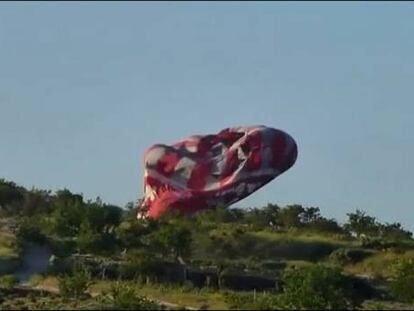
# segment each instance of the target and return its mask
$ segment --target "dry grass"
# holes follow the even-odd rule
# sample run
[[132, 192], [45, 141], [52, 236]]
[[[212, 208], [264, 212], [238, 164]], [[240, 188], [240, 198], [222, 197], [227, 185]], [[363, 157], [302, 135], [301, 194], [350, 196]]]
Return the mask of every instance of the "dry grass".
[[[225, 302], [222, 293], [215, 291], [206, 290], [188, 289], [182, 288], [184, 287], [153, 284], [143, 285], [135, 283], [129, 282], [137, 287], [140, 294], [156, 301], [162, 301], [178, 305], [199, 308], [207, 305], [209, 310], [224, 310], [228, 308]], [[58, 281], [56, 277], [47, 276], [47, 277], [36, 276], [33, 280], [32, 284], [39, 288], [55, 291], [58, 287]], [[94, 295], [110, 290], [111, 286], [117, 282], [115, 281], [96, 281], [90, 288], [88, 292]]]
[[37, 274], [36, 274], [31, 277], [29, 282], [31, 286], [35, 288], [42, 289], [53, 292], [57, 292], [58, 290], [58, 282], [59, 284], [57, 277], [53, 276], [44, 276]]
[[17, 258], [18, 256], [18, 251], [16, 241], [16, 237], [11, 233], [7, 231], [0, 229], [0, 258], [4, 258], [8, 259], [13, 258]]
[[[183, 306], [188, 306], [196, 308], [206, 307], [210, 310], [226, 310], [228, 307], [224, 300], [223, 294], [217, 291], [192, 289], [186, 289], [182, 287], [172, 285], [144, 284], [146, 285], [135, 284], [138, 288], [140, 294], [154, 300], [161, 301]], [[108, 291], [115, 282], [113, 281], [99, 281], [91, 287], [91, 292], [97, 292]]]
[[414, 305], [412, 304], [408, 304], [396, 302], [388, 301], [365, 301], [362, 307], [362, 310], [414, 310]]
[[338, 236], [333, 235], [329, 234], [321, 234], [309, 232], [284, 232], [284, 233], [265, 231], [250, 233], [259, 238], [265, 239], [276, 242], [287, 241], [293, 241], [309, 243], [326, 243], [342, 247], [352, 247], [358, 245], [358, 241], [355, 240], [349, 241], [342, 239]]
[[375, 277], [387, 278], [390, 277], [390, 272], [389, 267], [395, 260], [403, 258], [414, 258], [414, 250], [411, 250], [404, 253], [397, 253], [389, 251], [380, 251], [373, 255], [354, 265], [349, 265], [344, 268], [345, 271], [352, 274], [367, 275]]

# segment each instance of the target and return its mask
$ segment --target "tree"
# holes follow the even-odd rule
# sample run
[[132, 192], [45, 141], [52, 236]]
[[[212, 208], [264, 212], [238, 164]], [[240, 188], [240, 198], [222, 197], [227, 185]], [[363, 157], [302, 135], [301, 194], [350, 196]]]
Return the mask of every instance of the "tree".
[[19, 214], [21, 206], [24, 200], [25, 189], [16, 185], [14, 182], [6, 181], [4, 179], [0, 179], [0, 212], [3, 212], [7, 214]]
[[78, 234], [81, 224], [84, 220], [85, 216], [85, 204], [82, 195], [74, 194], [65, 188], [64, 190], [57, 191], [55, 196], [52, 202], [53, 208], [52, 218], [54, 221], [54, 232], [60, 236], [67, 237], [72, 237]]
[[51, 204], [50, 191], [46, 191], [33, 188], [31, 191], [27, 191], [24, 197], [24, 201], [22, 204], [22, 214], [28, 216], [32, 216], [38, 214], [49, 213], [51, 209]]
[[176, 260], [180, 257], [186, 257], [190, 256], [191, 252], [192, 235], [191, 231], [188, 226], [184, 221], [176, 220], [171, 222], [162, 224], [158, 231], [152, 233], [151, 240], [152, 243], [157, 249], [159, 251], [165, 255], [173, 255]]
[[225, 260], [218, 259], [216, 263], [216, 269], [217, 283], [218, 289], [222, 289], [223, 287], [223, 278], [226, 272], [228, 271], [229, 267], [229, 263]]
[[248, 224], [253, 226], [254, 229], [260, 229], [258, 230], [265, 228], [269, 226], [272, 219], [267, 210], [256, 208], [251, 208], [246, 212], [245, 219]]
[[102, 236], [101, 234], [95, 231], [87, 221], [83, 221], [80, 227], [79, 233], [77, 237], [77, 244], [78, 248], [81, 253], [98, 253], [102, 250], [108, 249], [108, 245], [103, 245]]
[[137, 211], [136, 206], [133, 201], [129, 202], [125, 205], [124, 210], [122, 214], [122, 219], [124, 220], [128, 219], [132, 219], [136, 220], [137, 218]]
[[333, 219], [329, 219], [322, 217], [319, 218], [308, 225], [308, 228], [321, 232], [325, 232], [339, 234], [343, 234], [344, 232], [343, 228]]
[[121, 223], [122, 217], [122, 209], [119, 207], [114, 205], [104, 204], [105, 216], [104, 215], [105, 223], [105, 230], [108, 232], [117, 227]]
[[304, 213], [304, 208], [300, 205], [289, 205], [279, 211], [279, 221], [282, 226], [286, 228], [298, 228], [302, 226], [301, 217], [302, 213]]
[[120, 224], [122, 215], [122, 211], [119, 207], [112, 205], [101, 204], [97, 202], [90, 203], [85, 204], [84, 212], [86, 219], [89, 223], [93, 230], [99, 232], [103, 232], [107, 233]]
[[267, 224], [273, 224], [273, 225], [277, 224], [278, 221], [280, 216], [280, 207], [276, 204], [274, 204], [268, 203], [266, 207], [264, 207], [263, 211], [265, 220]]
[[116, 245], [116, 234], [114, 228], [118, 226], [120, 222], [122, 210], [115, 206], [102, 204], [101, 202], [97, 201], [92, 203], [90, 201], [81, 208], [81, 216], [82, 221], [77, 234], [77, 243], [81, 252], [88, 252], [96, 254], [104, 254], [113, 251]]
[[135, 250], [128, 253], [126, 258], [127, 262], [122, 268], [121, 273], [124, 278], [136, 278], [139, 276], [147, 280], [148, 283], [152, 277], [156, 277], [160, 275], [162, 271], [162, 262], [152, 253], [146, 252], [142, 250]]
[[311, 224], [316, 222], [321, 219], [320, 210], [318, 207], [310, 207], [308, 208], [304, 208], [303, 212], [301, 214], [301, 222], [305, 224]]
[[83, 223], [85, 216], [84, 204], [78, 200], [73, 200], [68, 201], [64, 200], [59, 200], [54, 203], [55, 208], [52, 217], [54, 220], [54, 230], [59, 236], [68, 237], [73, 237], [79, 233], [80, 225]]
[[150, 228], [146, 225], [144, 221], [140, 220], [130, 220], [122, 222], [116, 229], [115, 233], [118, 240], [120, 244], [123, 248], [135, 248], [144, 246], [143, 237], [151, 232]]
[[41, 229], [41, 222], [38, 217], [24, 217], [19, 220], [19, 224], [16, 236], [20, 244], [22, 244], [27, 241], [29, 241], [37, 243], [42, 244], [47, 242], [47, 237]]
[[244, 213], [242, 209], [238, 208], [228, 208], [228, 210], [231, 214], [231, 215], [232, 222], [235, 222], [242, 223], [244, 218]]
[[125, 205], [125, 209], [129, 211], [134, 209], [134, 202], [130, 201], [129, 203], [128, 201]]
[[223, 223], [233, 222], [238, 215], [237, 212], [233, 212], [232, 210], [227, 207], [223, 206], [217, 206], [217, 207], [209, 209], [206, 210], [201, 212], [197, 215], [197, 219], [201, 222]]
[[73, 205], [77, 203], [83, 203], [83, 196], [79, 194], [75, 194], [65, 188], [66, 189], [56, 191], [55, 200], [56, 202], [60, 202], [64, 204], [65, 205]]
[[400, 223], [394, 223], [390, 224], [386, 223], [387, 224], [379, 224], [379, 229], [381, 237], [384, 238], [394, 240], [408, 240], [412, 238], [412, 232], [403, 229]]
[[344, 226], [344, 228], [352, 233], [355, 233], [359, 238], [363, 234], [367, 236], [376, 236], [379, 232], [379, 228], [375, 218], [367, 215], [366, 213], [358, 209], [357, 209], [355, 213], [347, 213], [348, 218], [348, 222]]

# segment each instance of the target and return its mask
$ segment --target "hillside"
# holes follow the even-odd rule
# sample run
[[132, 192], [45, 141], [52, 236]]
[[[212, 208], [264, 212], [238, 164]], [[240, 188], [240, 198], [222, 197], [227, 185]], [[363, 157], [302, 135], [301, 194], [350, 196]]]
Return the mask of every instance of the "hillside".
[[[28, 190], [8, 181], [0, 180], [0, 275], [0, 302], [5, 309], [25, 306], [31, 308], [71, 307], [78, 309], [99, 309], [104, 306], [132, 308], [171, 308], [243, 309], [326, 308], [391, 309], [412, 308], [414, 301], [414, 241], [411, 233], [396, 223], [380, 223], [375, 218], [359, 210], [349, 214], [347, 223], [341, 225], [334, 220], [323, 217], [319, 208], [294, 204], [282, 207], [272, 203], [261, 208], [241, 209], [218, 207], [190, 218], [170, 214], [159, 220], [138, 220], [132, 203], [123, 208], [103, 203], [100, 199], [85, 202], [82, 196], [65, 189], [55, 193], [37, 189]], [[29, 284], [16, 284], [10, 275], [20, 276], [23, 271], [32, 271]], [[24, 256], [43, 258], [38, 266], [48, 266], [46, 272], [27, 267], [33, 260], [27, 261]], [[290, 286], [302, 288], [303, 295], [290, 291]], [[37, 252], [28, 252], [29, 247], [36, 247]], [[36, 290], [44, 290], [41, 295], [32, 293]]]

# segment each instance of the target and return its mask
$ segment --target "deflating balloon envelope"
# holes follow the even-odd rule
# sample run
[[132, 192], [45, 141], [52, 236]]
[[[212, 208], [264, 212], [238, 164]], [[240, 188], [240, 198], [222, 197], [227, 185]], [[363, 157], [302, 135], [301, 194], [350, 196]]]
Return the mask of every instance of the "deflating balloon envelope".
[[260, 188], [293, 166], [297, 158], [297, 144], [291, 136], [280, 130], [264, 126], [226, 128], [217, 134], [203, 135], [195, 135], [179, 141], [171, 145], [156, 144], [147, 149], [144, 156], [144, 199], [138, 215], [157, 219], [170, 210], [178, 211], [183, 214], [192, 214], [198, 211], [222, 205], [227, 206], [241, 200]]

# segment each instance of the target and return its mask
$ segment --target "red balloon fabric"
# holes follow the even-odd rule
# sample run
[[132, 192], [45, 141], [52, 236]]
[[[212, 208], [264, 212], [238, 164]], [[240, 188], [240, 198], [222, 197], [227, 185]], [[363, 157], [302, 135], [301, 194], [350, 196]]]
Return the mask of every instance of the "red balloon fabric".
[[196, 135], [179, 141], [171, 145], [156, 144], [147, 149], [144, 156], [144, 199], [137, 217], [147, 217], [157, 219], [170, 210], [174, 210], [184, 214], [192, 214], [198, 211], [222, 205], [228, 206], [246, 197], [263, 186], [288, 169], [294, 164], [297, 158], [297, 144], [291, 136], [280, 130], [264, 126], [251, 126], [249, 127], [237, 127], [224, 129], [217, 134], [207, 135]]

